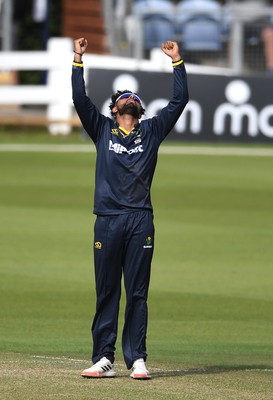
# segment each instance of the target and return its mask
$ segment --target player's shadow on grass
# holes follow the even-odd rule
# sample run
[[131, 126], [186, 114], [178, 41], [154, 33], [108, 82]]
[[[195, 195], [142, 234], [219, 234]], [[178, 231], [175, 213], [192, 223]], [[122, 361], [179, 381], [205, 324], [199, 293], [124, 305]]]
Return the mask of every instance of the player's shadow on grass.
[[178, 370], [156, 371], [151, 371], [152, 376], [154, 379], [164, 377], [172, 377], [192, 375], [200, 375], [219, 374], [226, 373], [234, 371], [273, 371], [273, 366], [266, 366], [262, 365], [256, 366], [249, 366], [243, 365], [245, 366], [223, 367], [219, 366], [215, 366], [200, 368], [194, 368], [186, 370]]

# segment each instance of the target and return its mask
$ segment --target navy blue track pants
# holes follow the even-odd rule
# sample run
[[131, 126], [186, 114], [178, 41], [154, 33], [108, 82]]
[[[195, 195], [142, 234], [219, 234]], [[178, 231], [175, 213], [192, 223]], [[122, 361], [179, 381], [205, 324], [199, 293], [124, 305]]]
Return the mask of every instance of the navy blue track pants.
[[119, 306], [121, 291], [121, 279], [123, 274], [126, 297], [125, 319], [122, 337], [122, 348], [125, 362], [129, 370], [136, 359], [147, 357], [146, 348], [147, 317], [148, 317], [147, 301], [154, 244], [154, 233], [153, 214], [149, 210], [111, 216], [97, 216], [94, 229], [94, 254], [96, 289], [97, 298], [96, 311], [92, 324], [93, 346], [92, 362], [96, 363], [100, 358], [106, 356], [110, 361], [114, 362], [115, 345], [117, 336]]

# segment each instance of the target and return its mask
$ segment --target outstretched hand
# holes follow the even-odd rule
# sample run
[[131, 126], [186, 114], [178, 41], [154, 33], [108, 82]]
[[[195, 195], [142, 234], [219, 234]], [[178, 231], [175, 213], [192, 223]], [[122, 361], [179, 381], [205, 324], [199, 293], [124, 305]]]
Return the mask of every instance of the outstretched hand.
[[161, 47], [162, 51], [167, 55], [172, 58], [173, 61], [177, 61], [181, 59], [181, 57], [178, 44], [176, 43], [178, 42], [169, 41], [167, 41], [163, 43]]

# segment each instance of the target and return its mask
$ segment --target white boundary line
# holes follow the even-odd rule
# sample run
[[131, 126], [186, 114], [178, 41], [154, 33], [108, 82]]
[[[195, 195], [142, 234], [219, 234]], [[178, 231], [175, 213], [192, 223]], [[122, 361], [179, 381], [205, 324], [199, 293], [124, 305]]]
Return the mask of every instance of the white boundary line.
[[194, 146], [161, 146], [159, 153], [164, 154], [180, 154], [199, 155], [230, 156], [273, 156], [273, 148], [269, 149], [261, 148], [262, 149], [254, 148], [228, 147], [223, 147], [225, 146], [220, 147]]
[[95, 152], [95, 146], [91, 144], [92, 145], [82, 144], [0, 144], [0, 152], [43, 152], [56, 153], [54, 152], [61, 153], [88, 153]]
[[[160, 147], [159, 154], [196, 155], [225, 156], [244, 156], [273, 157], [273, 148], [254, 148], [232, 147], [194, 146], [186, 146], [180, 145], [176, 146], [170, 145]], [[96, 152], [94, 144], [0, 144], [0, 152], [34, 152], [41, 153], [39, 152], [60, 153], [92, 153]]]

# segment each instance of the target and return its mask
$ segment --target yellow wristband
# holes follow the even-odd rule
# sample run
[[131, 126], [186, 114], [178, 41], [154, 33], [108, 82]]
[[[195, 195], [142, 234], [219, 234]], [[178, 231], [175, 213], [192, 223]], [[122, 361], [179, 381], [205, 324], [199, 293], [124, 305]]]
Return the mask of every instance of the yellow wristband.
[[74, 66], [79, 67], [83, 67], [83, 63], [79, 63], [74, 61], [72, 64]]
[[183, 62], [182, 58], [181, 60], [180, 60], [176, 62], [172, 62], [172, 64], [174, 67], [182, 64]]

